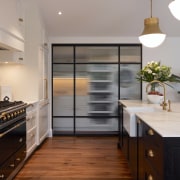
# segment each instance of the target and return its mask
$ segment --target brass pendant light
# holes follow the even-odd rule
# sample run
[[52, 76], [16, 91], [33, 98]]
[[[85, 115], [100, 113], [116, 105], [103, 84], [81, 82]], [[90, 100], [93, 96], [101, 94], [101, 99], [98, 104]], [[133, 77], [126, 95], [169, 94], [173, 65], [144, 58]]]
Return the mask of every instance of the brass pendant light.
[[152, 48], [157, 47], [163, 43], [166, 37], [167, 36], [163, 33], [161, 31], [159, 27], [159, 19], [156, 17], [152, 17], [152, 0], [151, 1], [151, 16], [150, 18], [146, 18], [144, 21], [144, 29], [142, 33], [139, 37], [140, 42], [145, 46], [148, 47]]

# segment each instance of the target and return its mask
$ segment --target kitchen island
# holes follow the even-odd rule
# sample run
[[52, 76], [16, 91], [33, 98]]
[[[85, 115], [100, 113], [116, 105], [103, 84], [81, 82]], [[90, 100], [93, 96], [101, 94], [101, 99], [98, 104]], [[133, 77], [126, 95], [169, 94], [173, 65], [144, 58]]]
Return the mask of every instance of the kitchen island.
[[[162, 110], [161, 106], [157, 104], [149, 104], [144, 101], [137, 101], [123, 100], [119, 102], [123, 109], [128, 108], [139, 108], [143, 109], [144, 107], [153, 109], [149, 112], [143, 112], [143, 110], [138, 112], [134, 112], [135, 117], [136, 133], [134, 137], [128, 136], [128, 145], [126, 149], [128, 153], [128, 160], [133, 174], [135, 179], [142, 180], [158, 179], [159, 180], [173, 180], [180, 179], [180, 174], [179, 170], [180, 164], [180, 103], [172, 103], [171, 107], [173, 111], [169, 112]], [[127, 140], [127, 134], [126, 137]]]

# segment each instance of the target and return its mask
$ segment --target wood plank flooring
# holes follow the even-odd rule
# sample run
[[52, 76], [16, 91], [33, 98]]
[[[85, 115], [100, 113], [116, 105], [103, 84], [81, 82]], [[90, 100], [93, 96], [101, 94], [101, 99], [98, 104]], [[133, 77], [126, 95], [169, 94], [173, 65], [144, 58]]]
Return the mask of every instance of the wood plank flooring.
[[45, 180], [96, 180], [132, 180], [131, 174], [126, 160], [121, 151], [117, 147], [117, 137], [67, 137], [57, 136], [52, 138], [48, 138], [35, 152], [27, 162], [23, 168], [16, 177], [15, 180], [36, 180], [40, 179]]

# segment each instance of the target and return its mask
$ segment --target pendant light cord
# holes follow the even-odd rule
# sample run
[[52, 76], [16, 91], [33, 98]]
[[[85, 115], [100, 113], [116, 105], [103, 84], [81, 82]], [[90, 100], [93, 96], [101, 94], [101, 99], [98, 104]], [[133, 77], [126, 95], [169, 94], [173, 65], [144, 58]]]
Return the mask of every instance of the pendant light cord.
[[152, 0], [151, 1], [151, 19], [152, 17]]

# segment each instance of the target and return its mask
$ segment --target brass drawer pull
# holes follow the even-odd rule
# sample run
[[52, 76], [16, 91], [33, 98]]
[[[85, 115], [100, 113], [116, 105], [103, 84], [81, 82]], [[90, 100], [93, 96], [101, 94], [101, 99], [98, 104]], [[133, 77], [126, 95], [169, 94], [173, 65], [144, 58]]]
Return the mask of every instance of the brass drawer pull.
[[154, 131], [151, 129], [148, 130], [148, 135], [154, 136], [152, 135], [154, 135]]
[[4, 179], [5, 175], [3, 174], [1, 174], [0, 177], [0, 179]]
[[14, 168], [15, 166], [15, 164], [10, 164], [9, 167]]
[[147, 178], [147, 180], [154, 180], [153, 176], [150, 174], [149, 174]]
[[154, 152], [150, 149], [149, 151], [148, 149], [147, 155], [150, 157], [154, 157]]
[[21, 158], [17, 158], [16, 161], [21, 161]]

